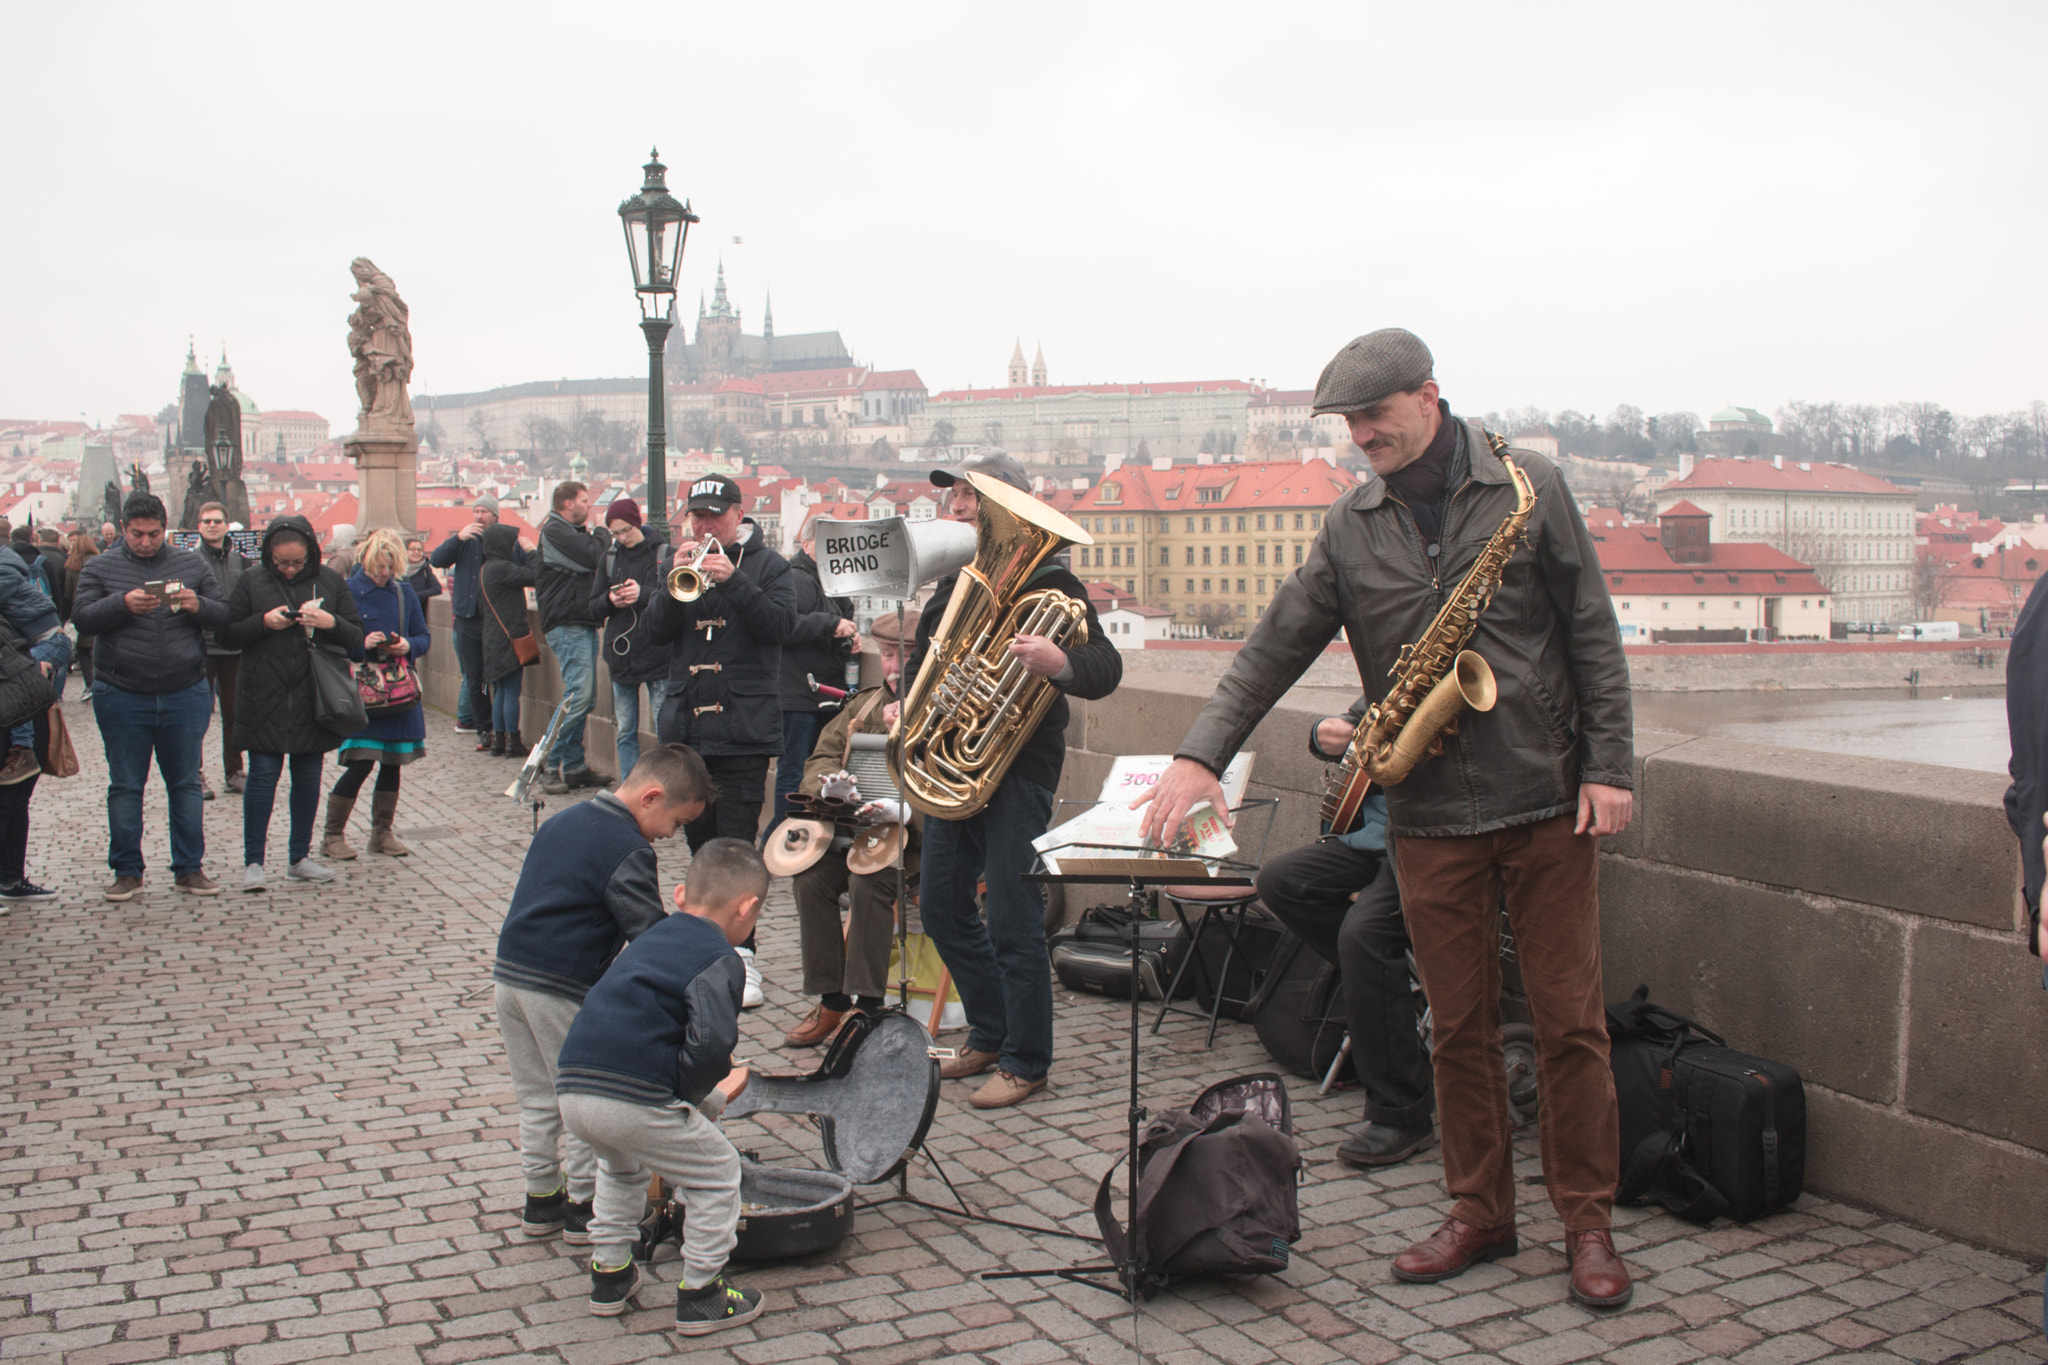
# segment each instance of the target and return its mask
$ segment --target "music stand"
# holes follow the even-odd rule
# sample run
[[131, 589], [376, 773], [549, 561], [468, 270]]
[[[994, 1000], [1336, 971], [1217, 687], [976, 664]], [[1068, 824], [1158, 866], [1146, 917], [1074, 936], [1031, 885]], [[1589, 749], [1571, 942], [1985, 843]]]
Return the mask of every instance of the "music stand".
[[[1120, 1263], [981, 1272], [981, 1280], [1056, 1277], [1106, 1290], [1128, 1299], [1132, 1308], [1132, 1347], [1142, 1356], [1137, 1337], [1137, 1307], [1140, 1297], [1151, 1299], [1164, 1280], [1142, 1270], [1137, 1209], [1139, 1176], [1138, 1141], [1140, 1127], [1149, 1115], [1139, 1102], [1138, 1080], [1141, 1044], [1141, 1013], [1139, 979], [1140, 937], [1135, 923], [1143, 916], [1148, 888], [1206, 880], [1220, 886], [1250, 886], [1261, 863], [1278, 800], [1274, 798], [1247, 799], [1232, 810], [1239, 834], [1246, 832], [1245, 813], [1264, 811], [1255, 858], [1247, 862], [1238, 857], [1162, 856], [1157, 849], [1081, 842], [1059, 845], [1042, 852], [1025, 881], [1056, 885], [1124, 885], [1128, 888], [1132, 925], [1128, 1060], [1127, 1169], [1126, 1252]], [[1100, 803], [1090, 801], [1062, 801], [1056, 805], [1088, 809]], [[1051, 853], [1062, 870], [1056, 873], [1045, 870], [1045, 853]], [[1089, 850], [1085, 857], [1061, 855], [1066, 848]], [[1115, 1285], [1100, 1281], [1102, 1275], [1115, 1275]]]

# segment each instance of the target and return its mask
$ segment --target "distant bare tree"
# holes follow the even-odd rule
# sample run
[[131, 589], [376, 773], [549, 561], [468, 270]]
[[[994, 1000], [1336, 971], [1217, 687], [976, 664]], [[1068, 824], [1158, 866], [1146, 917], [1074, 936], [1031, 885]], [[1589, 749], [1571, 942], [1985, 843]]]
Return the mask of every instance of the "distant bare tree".
[[1908, 580], [1915, 620], [1927, 620], [1951, 598], [1956, 583], [1948, 563], [1924, 549], [1915, 560]]
[[1230, 604], [1216, 601], [1204, 601], [1190, 607], [1187, 614], [1191, 622], [1201, 627], [1208, 636], [1216, 638], [1225, 625], [1235, 621], [1234, 611]]

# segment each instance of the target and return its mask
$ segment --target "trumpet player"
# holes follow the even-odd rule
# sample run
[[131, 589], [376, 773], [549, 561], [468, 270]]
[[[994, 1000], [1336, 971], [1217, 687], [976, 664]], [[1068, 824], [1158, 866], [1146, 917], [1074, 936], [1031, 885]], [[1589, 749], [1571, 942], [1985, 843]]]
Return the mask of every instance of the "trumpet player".
[[[1618, 1120], [1603, 1017], [1596, 840], [1625, 830], [1632, 815], [1632, 729], [1627, 662], [1592, 540], [1556, 467], [1534, 451], [1495, 449], [1478, 424], [1457, 420], [1440, 397], [1430, 352], [1412, 333], [1390, 328], [1348, 342], [1319, 377], [1314, 412], [1343, 414], [1374, 475], [1332, 504], [1306, 563], [1285, 582], [1152, 792], [1146, 833], [1171, 831], [1199, 800], [1224, 804], [1217, 776], [1261, 717], [1344, 627], [1369, 701], [1385, 697], [1401, 646], [1438, 634], [1437, 611], [1520, 517], [1521, 536], [1480, 609], [1468, 646], [1491, 665], [1499, 696], [1492, 710], [1464, 712], [1440, 753], [1385, 790], [1403, 909], [1435, 1023], [1433, 1067], [1450, 1217], [1392, 1262], [1396, 1279], [1429, 1284], [1518, 1251], [1514, 1176], [1499, 1021], [1496, 915], [1505, 895], [1540, 1049], [1542, 1166], [1550, 1197], [1564, 1227], [1571, 1299], [1592, 1308], [1620, 1307], [1633, 1292], [1608, 1230], [1618, 1170]], [[1536, 502], [1524, 515], [1509, 460], [1526, 476]]]
[[[668, 649], [667, 683], [658, 726], [660, 742], [686, 744], [703, 758], [718, 792], [715, 802], [683, 830], [692, 853], [715, 837], [755, 843], [771, 759], [783, 751], [783, 729], [779, 695], [781, 650], [796, 628], [795, 591], [788, 562], [766, 542], [756, 523], [744, 516], [741, 490], [732, 479], [712, 474], [691, 484], [672, 562], [653, 590], [651, 644]], [[746, 973], [742, 1006], [753, 1009], [765, 1002], [752, 932], [738, 950]], [[696, 579], [685, 589], [690, 600], [679, 600], [667, 587], [679, 568], [690, 568]]]
[[[1046, 830], [1064, 758], [1069, 694], [1092, 700], [1110, 695], [1122, 677], [1121, 657], [1106, 637], [1092, 605], [1087, 608], [1085, 641], [1066, 649], [1041, 636], [1018, 634], [1007, 649], [1028, 673], [1050, 681], [1061, 693], [1019, 751], [986, 807], [962, 821], [927, 817], [923, 835], [921, 919], [951, 973], [969, 1021], [969, 1037], [956, 1057], [941, 1063], [941, 1076], [952, 1080], [995, 1072], [969, 1099], [983, 1109], [1013, 1106], [1044, 1088], [1052, 1057], [1053, 1002], [1044, 927], [1044, 904], [1039, 886], [1021, 881], [1036, 857], [1030, 842]], [[980, 506], [974, 487], [961, 476], [972, 472], [1030, 492], [1022, 466], [1008, 454], [993, 452], [973, 457], [957, 470], [933, 470], [931, 482], [948, 490], [948, 516], [976, 525]], [[941, 578], [921, 614], [904, 677], [915, 680], [958, 581], [958, 574]], [[1030, 584], [1088, 602], [1085, 588], [1071, 571], [1052, 560]], [[974, 902], [977, 883], [986, 877], [986, 923]]]

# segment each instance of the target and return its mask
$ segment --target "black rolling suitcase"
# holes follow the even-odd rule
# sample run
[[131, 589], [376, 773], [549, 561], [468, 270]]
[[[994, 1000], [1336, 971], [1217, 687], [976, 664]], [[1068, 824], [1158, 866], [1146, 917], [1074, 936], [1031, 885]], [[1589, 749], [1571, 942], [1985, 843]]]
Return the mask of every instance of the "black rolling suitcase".
[[1791, 1067], [1727, 1048], [1723, 1039], [1691, 1021], [1649, 1003], [1647, 987], [1638, 987], [1627, 1003], [1608, 1007], [1607, 1018], [1620, 1119], [1621, 1179], [1615, 1199], [1627, 1205], [1654, 1201], [1702, 1225], [1718, 1215], [1745, 1222], [1795, 1201], [1802, 1192], [1806, 1122], [1802, 1080]]

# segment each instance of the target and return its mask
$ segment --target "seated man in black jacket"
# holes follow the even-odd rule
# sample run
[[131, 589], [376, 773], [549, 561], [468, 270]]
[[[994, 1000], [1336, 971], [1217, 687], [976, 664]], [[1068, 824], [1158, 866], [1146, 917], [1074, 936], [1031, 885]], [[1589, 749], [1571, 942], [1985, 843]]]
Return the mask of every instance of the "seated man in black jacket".
[[[1433, 1142], [1434, 1088], [1430, 1065], [1418, 1035], [1407, 957], [1409, 945], [1393, 863], [1388, 853], [1386, 798], [1376, 790], [1366, 799], [1358, 829], [1335, 839], [1319, 840], [1265, 861], [1256, 881], [1261, 901], [1318, 956], [1338, 969], [1344, 990], [1352, 1060], [1366, 1095], [1365, 1126], [1338, 1146], [1337, 1157], [1351, 1166], [1370, 1167], [1398, 1164]], [[1326, 762], [1341, 759], [1367, 703], [1361, 698], [1350, 715], [1325, 717], [1310, 733], [1310, 752]]]
[[[961, 820], [926, 819], [922, 863], [921, 919], [956, 982], [971, 1030], [960, 1055], [941, 1064], [941, 1077], [957, 1080], [994, 1069], [997, 1074], [969, 1099], [980, 1109], [1013, 1105], [1044, 1088], [1052, 1054], [1052, 988], [1047, 962], [1042, 891], [1021, 879], [1036, 858], [1030, 842], [1047, 829], [1064, 756], [1069, 694], [1093, 700], [1110, 694], [1121, 679], [1122, 661], [1089, 605], [1085, 641], [1066, 649], [1041, 636], [1017, 634], [1008, 651], [1030, 674], [1050, 681], [1060, 692], [981, 812]], [[950, 490], [948, 515], [977, 525], [981, 496], [975, 481], [1030, 491], [1021, 464], [1005, 453], [977, 455], [957, 470], [934, 470], [931, 481]], [[902, 676], [915, 680], [959, 579], [943, 577], [920, 615], [915, 645]], [[1050, 559], [1030, 582], [1030, 590], [1049, 589], [1087, 603], [1087, 591], [1071, 571]], [[976, 884], [986, 876], [986, 921], [976, 907]]]

